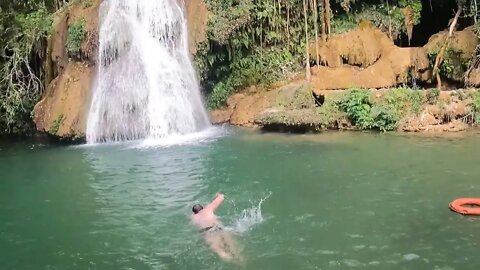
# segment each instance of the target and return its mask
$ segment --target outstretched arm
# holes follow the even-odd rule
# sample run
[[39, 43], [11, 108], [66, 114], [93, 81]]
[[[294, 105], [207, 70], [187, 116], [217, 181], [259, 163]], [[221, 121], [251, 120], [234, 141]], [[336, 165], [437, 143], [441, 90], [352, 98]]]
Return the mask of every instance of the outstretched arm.
[[224, 200], [224, 196], [225, 195], [218, 193], [216, 194], [216, 198], [209, 204], [205, 207], [212, 211], [215, 211], [220, 205], [223, 201]]

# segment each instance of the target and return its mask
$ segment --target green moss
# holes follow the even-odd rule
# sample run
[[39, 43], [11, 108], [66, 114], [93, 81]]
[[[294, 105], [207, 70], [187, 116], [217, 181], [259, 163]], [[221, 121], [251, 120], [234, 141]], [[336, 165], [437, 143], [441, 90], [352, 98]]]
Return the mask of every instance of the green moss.
[[67, 48], [67, 49], [69, 57], [75, 58], [76, 59], [80, 59], [80, 55], [81, 45], [86, 35], [85, 25], [86, 23], [85, 19], [82, 17], [72, 24], [71, 23], [68, 27]]
[[49, 130], [49, 133], [53, 135], [56, 135], [60, 127], [63, 123], [65, 119], [64, 115], [62, 114], [61, 114], [53, 121], [52, 125]]

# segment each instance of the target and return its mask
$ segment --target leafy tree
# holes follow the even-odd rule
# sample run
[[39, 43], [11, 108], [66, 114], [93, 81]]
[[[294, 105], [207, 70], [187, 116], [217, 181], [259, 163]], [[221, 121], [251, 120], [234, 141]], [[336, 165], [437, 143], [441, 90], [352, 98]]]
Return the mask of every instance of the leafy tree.
[[0, 133], [18, 133], [23, 132], [27, 129], [30, 122], [30, 112], [44, 89], [44, 70], [43, 66], [46, 55], [46, 39], [52, 27], [52, 13], [63, 5], [66, 1], [52, 0], [33, 0], [21, 1], [1, 0], [0, 5], [0, 102]]

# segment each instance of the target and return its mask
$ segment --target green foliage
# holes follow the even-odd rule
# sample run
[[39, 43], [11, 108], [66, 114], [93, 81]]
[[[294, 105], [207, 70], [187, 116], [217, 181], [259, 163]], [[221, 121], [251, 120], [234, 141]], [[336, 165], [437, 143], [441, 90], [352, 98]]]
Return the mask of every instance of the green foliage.
[[53, 122], [49, 130], [49, 133], [53, 135], [56, 135], [60, 127], [63, 123], [65, 119], [64, 115], [62, 114], [60, 114]]
[[[439, 74], [443, 77], [458, 80], [462, 80], [465, 73], [467, 71], [470, 64], [470, 58], [465, 58], [462, 52], [450, 47], [445, 50], [443, 57], [443, 60], [439, 67]], [[438, 53], [438, 51], [433, 50], [426, 53], [429, 59], [429, 64], [431, 69], [433, 69]]]
[[394, 130], [398, 127], [398, 123], [400, 119], [396, 108], [392, 105], [378, 104], [374, 104], [371, 110], [370, 115], [373, 120], [372, 127], [377, 128], [382, 132]]
[[[272, 48], [267, 50], [254, 52], [252, 55], [247, 55], [243, 57], [240, 55], [234, 55], [232, 60], [228, 66], [219, 67], [218, 69], [211, 68], [218, 72], [225, 71], [229, 75], [224, 76], [222, 80], [214, 85], [211, 93], [207, 99], [208, 107], [212, 109], [225, 105], [226, 99], [237, 89], [241, 89], [253, 85], [260, 87], [269, 87], [274, 82], [285, 76], [293, 70], [295, 61], [291, 53], [285, 49]], [[209, 66], [213, 64], [215, 60], [207, 57], [211, 61], [205, 65]], [[224, 57], [221, 53], [216, 56], [218, 58]], [[221, 77], [221, 73], [214, 75]]]
[[[200, 71], [202, 87], [206, 91], [209, 108], [215, 108], [224, 104], [227, 97], [236, 91], [249, 86], [258, 84], [262, 87], [268, 86], [273, 81], [288, 78], [292, 72], [302, 69], [305, 65], [305, 39], [303, 9], [303, 0], [278, 1], [262, 0], [206, 0], [207, 7], [211, 12], [207, 30], [208, 39], [197, 48], [197, 54], [195, 58], [195, 64]], [[362, 20], [370, 20], [378, 27], [384, 31], [392, 30], [392, 37], [396, 37], [406, 30], [403, 8], [410, 7], [413, 11], [413, 24], [419, 24], [421, 5], [421, 0], [405, 0], [393, 1], [388, 4], [384, 1], [337, 0], [340, 6], [332, 4], [332, 32], [342, 32], [353, 28]], [[311, 41], [315, 35], [313, 10], [309, 7], [307, 22]], [[323, 13], [322, 1], [318, 1], [318, 12], [320, 18]]]
[[[354, 28], [358, 25], [361, 20], [367, 20], [372, 22], [377, 27], [384, 32], [391, 35], [394, 38], [398, 38], [401, 33], [406, 33], [407, 30], [405, 22], [405, 16], [403, 12], [403, 8], [410, 7], [412, 11], [413, 19], [412, 23], [416, 25], [420, 23], [422, 4], [420, 0], [399, 0], [396, 5], [395, 2], [388, 3], [384, 1], [380, 1], [375, 4], [362, 1], [355, 1], [343, 0], [341, 3], [345, 10], [350, 11], [349, 13], [341, 13], [333, 18], [332, 25], [332, 33], [342, 33]], [[358, 4], [352, 7], [350, 2], [355, 2]]]
[[52, 28], [53, 19], [51, 13], [43, 2], [39, 1], [35, 2], [31, 1], [27, 1], [22, 5], [18, 5], [14, 2], [6, 2], [0, 3], [0, 25], [2, 32], [0, 35], [1, 52], [0, 57], [0, 133], [19, 133], [24, 132], [28, 127], [31, 111], [43, 89], [42, 77], [43, 73], [43, 63], [34, 60], [34, 59], [44, 57], [46, 48], [46, 38]]
[[422, 7], [422, 1], [420, 0], [399, 0], [398, 3], [398, 7], [400, 8], [404, 8], [409, 7], [412, 9], [413, 13], [413, 21], [414, 25], [417, 25], [419, 23], [420, 23]]
[[471, 102], [470, 107], [472, 108], [474, 115], [474, 120], [476, 125], [480, 124], [480, 92], [478, 89], [471, 93]]
[[340, 34], [351, 30], [357, 27], [357, 26], [359, 22], [359, 17], [354, 14], [348, 13], [345, 13], [334, 16], [331, 23], [332, 33], [336, 34]]
[[418, 114], [425, 101], [424, 95], [419, 91], [413, 90], [409, 88], [401, 87], [400, 88], [392, 89], [387, 92], [383, 97], [386, 104], [392, 107], [395, 111], [399, 118], [403, 117], [410, 113]]
[[207, 106], [211, 109], [219, 108], [220, 107], [226, 104], [226, 102], [229, 96], [234, 92], [235, 88], [231, 81], [224, 82], [222, 81], [215, 85], [212, 91], [208, 97], [207, 100]]
[[212, 16], [210, 17], [208, 26], [210, 39], [219, 43], [220, 44], [226, 44], [233, 35], [240, 29], [250, 22], [252, 18], [251, 14], [254, 7], [252, 0], [226, 0], [222, 1], [210, 0], [206, 0], [208, 10], [212, 12]]
[[426, 98], [428, 103], [432, 105], [436, 103], [438, 100], [440, 94], [440, 90], [436, 88], [435, 89], [431, 89], [427, 91]]
[[81, 45], [86, 35], [85, 24], [86, 24], [85, 19], [82, 17], [72, 24], [69, 25], [68, 28], [67, 47], [68, 55], [73, 58], [79, 59], [80, 57], [80, 53]]
[[345, 117], [346, 118], [347, 117], [345, 113], [339, 109], [339, 102], [344, 99], [344, 97], [343, 93], [341, 93], [336, 95], [331, 95], [326, 99], [324, 104], [319, 108], [317, 110], [320, 120], [320, 122], [324, 123], [327, 126], [335, 126], [335, 123], [341, 119]]
[[352, 122], [355, 125], [362, 129], [367, 129], [373, 127], [374, 121], [371, 114], [372, 104], [370, 91], [366, 89], [351, 89], [345, 96], [338, 104], [338, 106], [342, 111], [346, 113], [348, 117]]
[[425, 101], [425, 96], [419, 91], [412, 91], [410, 95], [411, 105], [411, 112], [412, 112], [417, 115], [419, 114], [423, 105]]
[[[207, 6], [212, 13], [208, 23], [207, 34], [208, 40], [199, 46], [195, 61], [196, 66], [200, 70], [203, 88], [208, 94], [207, 100], [210, 108], [214, 108], [224, 104], [227, 97], [235, 91], [253, 85], [258, 85], [262, 87], [268, 87], [272, 82], [286, 78], [303, 66], [302, 61], [305, 55], [305, 34], [303, 28], [303, 9], [301, 0], [278, 1], [260, 0], [228, 0], [224, 1], [212, 0], [206, 0]], [[308, 17], [311, 30], [310, 36], [314, 37], [313, 26], [313, 16]], [[287, 11], [289, 19], [287, 23]]]
[[389, 131], [397, 129], [399, 121], [410, 113], [418, 114], [423, 106], [425, 99], [422, 93], [408, 88], [398, 88], [387, 91], [381, 98], [374, 101], [369, 90], [363, 89], [351, 89], [337, 104], [340, 111], [344, 112], [354, 125], [361, 129], [377, 129], [381, 131]]

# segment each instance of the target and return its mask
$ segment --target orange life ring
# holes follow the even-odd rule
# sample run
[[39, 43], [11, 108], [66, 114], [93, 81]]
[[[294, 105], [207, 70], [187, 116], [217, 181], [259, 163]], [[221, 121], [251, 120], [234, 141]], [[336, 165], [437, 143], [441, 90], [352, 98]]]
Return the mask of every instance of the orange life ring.
[[[480, 198], [459, 198], [461, 199], [457, 199], [450, 203], [450, 209], [458, 213], [465, 215], [480, 215]], [[472, 205], [479, 206], [477, 207], [468, 207]]]

